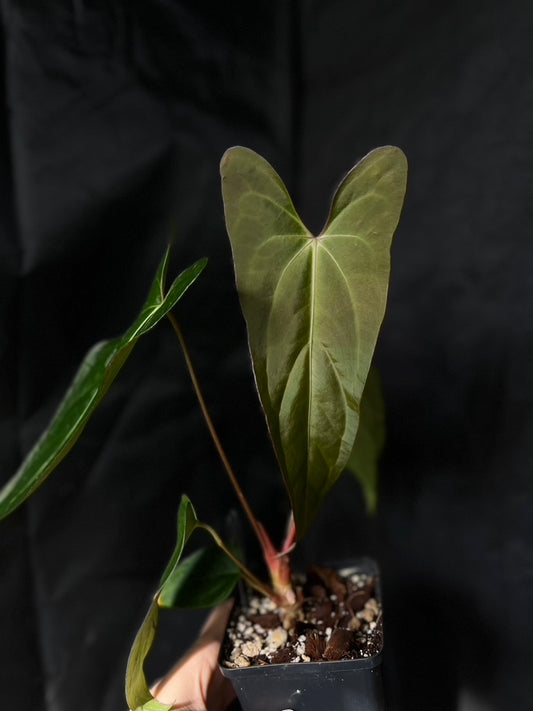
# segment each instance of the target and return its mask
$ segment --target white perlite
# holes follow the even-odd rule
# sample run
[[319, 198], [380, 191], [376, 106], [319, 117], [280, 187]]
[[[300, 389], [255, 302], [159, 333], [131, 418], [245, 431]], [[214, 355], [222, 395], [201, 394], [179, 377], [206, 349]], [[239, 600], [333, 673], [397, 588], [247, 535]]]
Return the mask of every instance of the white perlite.
[[[326, 611], [320, 622], [316, 624], [316, 618], [308, 620], [314, 631], [311, 635], [300, 632], [296, 635], [285, 628], [281, 622], [279, 611], [270, 599], [253, 595], [248, 599], [247, 614], [240, 613], [232, 622], [227, 631], [227, 657], [222, 663], [228, 667], [242, 668], [254, 665], [316, 661], [331, 642], [332, 647], [326, 651], [325, 659], [336, 659], [332, 656], [328, 656], [335, 647], [343, 653], [342, 643], [337, 636], [334, 642], [332, 638], [333, 628], [337, 629], [336, 611]], [[364, 602], [363, 608], [352, 612], [352, 617], [344, 621], [342, 627], [355, 635], [357, 652], [360, 657], [368, 657], [376, 653], [376, 635], [382, 634], [381, 627], [381, 607], [378, 601], [372, 596]], [[372, 577], [360, 572], [355, 574], [352, 572], [344, 577], [351, 585], [351, 595], [356, 590], [363, 590], [373, 581]], [[336, 605], [340, 599], [341, 610], [345, 599], [328, 589], [328, 597], [331, 604]], [[332, 619], [331, 623], [326, 624], [326, 616], [331, 615]], [[328, 602], [327, 598], [317, 598], [320, 603]], [[297, 621], [301, 624], [309, 618], [302, 617]], [[313, 611], [314, 607], [308, 607], [306, 611]]]
[[267, 647], [269, 651], [273, 652], [282, 647], [287, 641], [288, 634], [286, 630], [281, 627], [277, 627], [269, 632], [266, 642]]

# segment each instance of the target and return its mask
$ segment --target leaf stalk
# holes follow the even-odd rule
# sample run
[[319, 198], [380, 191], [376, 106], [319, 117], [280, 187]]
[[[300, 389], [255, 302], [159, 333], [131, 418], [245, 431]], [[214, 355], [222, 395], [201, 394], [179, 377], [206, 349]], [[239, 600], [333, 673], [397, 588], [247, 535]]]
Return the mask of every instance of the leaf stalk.
[[211, 533], [217, 543], [242, 571], [245, 578], [253, 588], [272, 599], [278, 604], [283, 605], [292, 604], [294, 595], [292, 591], [290, 568], [288, 555], [294, 544], [294, 529], [292, 529], [292, 535], [290, 547], [286, 541], [282, 551], [278, 552], [272, 544], [264, 528], [256, 518], [232, 468], [224, 449], [221, 443], [206, 405], [183, 333], [176, 318], [172, 313], [167, 313], [168, 317], [179, 340], [184, 356], [187, 368], [205, 421], [220, 458], [234, 490], [260, 544], [274, 587], [267, 586], [258, 579], [229, 551], [216, 532], [206, 525], [202, 526]]

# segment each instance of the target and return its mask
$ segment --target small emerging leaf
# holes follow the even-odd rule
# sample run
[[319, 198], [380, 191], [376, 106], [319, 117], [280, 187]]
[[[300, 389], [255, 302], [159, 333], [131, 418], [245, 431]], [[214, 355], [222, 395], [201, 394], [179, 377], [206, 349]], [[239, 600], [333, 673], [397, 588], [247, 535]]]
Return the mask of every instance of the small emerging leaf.
[[[126, 675], [126, 697], [130, 710], [135, 711], [142, 708], [146, 711], [163, 711], [171, 707], [161, 705], [155, 700], [149, 689], [144, 670], [144, 664], [152, 648], [156, 634], [159, 617], [159, 608], [158, 599], [161, 588], [154, 597], [147, 614], [136, 636], [129, 656]], [[199, 523], [191, 502], [186, 496], [182, 496], [177, 517], [177, 541], [169, 563], [162, 577], [162, 587], [179, 563], [186, 542]], [[152, 707], [147, 704], [156, 705]]]
[[219, 549], [208, 548], [197, 552], [181, 562], [184, 547], [194, 531], [198, 529], [203, 529], [212, 534], [212, 530], [200, 522], [189, 498], [183, 494], [179, 507], [177, 518], [177, 539], [170, 561], [162, 575], [160, 587], [136, 636], [129, 656], [126, 677], [126, 698], [131, 711], [166, 711], [171, 707], [159, 703], [151, 694], [144, 671], [144, 664], [152, 648], [157, 630], [160, 607], [210, 607], [226, 600], [240, 577], [240, 572], [236, 565]]
[[192, 609], [213, 607], [220, 604], [229, 598], [241, 577], [241, 573], [239, 569], [218, 546], [213, 546], [196, 551], [179, 563], [168, 577], [163, 587], [158, 599], [160, 606]]
[[406, 184], [407, 165], [403, 151], [394, 147], [378, 148], [367, 155], [348, 173], [335, 194], [328, 222], [318, 238], [312, 235], [298, 216], [283, 182], [267, 161], [248, 149], [236, 146], [225, 153], [220, 166], [227, 228], [232, 247], [239, 296], [246, 323], [257, 386], [276, 452], [288, 488], [299, 538], [305, 534], [322, 503], [344, 469], [356, 438], [361, 398], [385, 309], [390, 269], [390, 245], [402, 208]]
[[385, 406], [382, 393], [381, 382], [378, 371], [372, 366], [369, 373], [362, 398], [360, 423], [353, 449], [347, 463], [346, 468], [351, 471], [361, 486], [365, 500], [368, 512], [374, 514], [377, 508], [378, 494], [378, 464], [385, 442], [386, 425], [385, 418]]
[[27, 456], [16, 473], [0, 491], [0, 519], [6, 516], [21, 504], [49, 475], [73, 446], [93, 413], [107, 392], [140, 336], [152, 329], [173, 307], [206, 266], [207, 260], [201, 260], [179, 275], [165, 294], [165, 278], [169, 260], [168, 249], [158, 270], [147, 300], [137, 319], [122, 337], [97, 344], [88, 352], [63, 400], [49, 425]]

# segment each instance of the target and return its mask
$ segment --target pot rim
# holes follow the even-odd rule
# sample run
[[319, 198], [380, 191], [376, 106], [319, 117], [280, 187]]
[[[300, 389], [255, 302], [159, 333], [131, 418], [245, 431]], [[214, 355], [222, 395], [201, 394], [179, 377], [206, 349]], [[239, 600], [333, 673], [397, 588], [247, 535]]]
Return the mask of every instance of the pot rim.
[[331, 661], [324, 660], [318, 661], [298, 662], [277, 664], [253, 665], [249, 667], [226, 667], [219, 663], [220, 670], [225, 677], [237, 677], [241, 675], [252, 676], [283, 676], [288, 678], [311, 674], [333, 674], [373, 669], [381, 665], [383, 652], [380, 652], [376, 655], [354, 659]]

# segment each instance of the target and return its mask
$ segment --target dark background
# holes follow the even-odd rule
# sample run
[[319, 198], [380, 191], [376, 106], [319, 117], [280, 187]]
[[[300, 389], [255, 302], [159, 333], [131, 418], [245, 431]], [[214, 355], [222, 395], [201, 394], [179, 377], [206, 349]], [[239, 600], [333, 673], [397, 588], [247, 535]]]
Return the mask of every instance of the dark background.
[[[533, 647], [533, 413], [533, 50], [533, 8], [529, 0], [438, 2], [280, 0], [220, 3], [149, 0], [142, 2], [34, 2], [1, 1], [4, 56], [1, 123], [0, 274], [0, 478], [7, 480], [48, 420], [88, 346], [124, 331], [138, 311], [171, 232], [175, 234], [173, 274], [205, 255], [210, 267], [178, 307], [214, 420], [259, 516], [270, 526], [281, 525], [286, 507], [255, 395], [233, 281], [219, 188], [218, 161], [228, 145], [243, 144], [263, 154], [285, 179], [307, 224], [317, 231], [325, 220], [333, 187], [357, 159], [379, 144], [401, 145], [411, 163], [408, 197], [394, 247], [389, 307], [377, 353], [388, 409], [388, 442], [382, 466], [379, 516], [369, 521], [354, 480], [343, 480], [300, 553], [302, 559], [373, 554], [382, 566], [385, 604], [387, 692], [391, 711], [522, 711], [531, 708]], [[130, 644], [173, 543], [176, 507], [182, 491], [190, 495], [202, 519], [219, 526], [235, 501], [199, 417], [176, 339], [164, 323], [136, 351], [77, 448], [34, 498], [0, 527], [1, 698], [4, 707], [56, 711], [123, 708], [123, 674]], [[164, 616], [168, 629], [153, 661], [154, 675], [176, 658], [198, 626], [198, 615]]]

